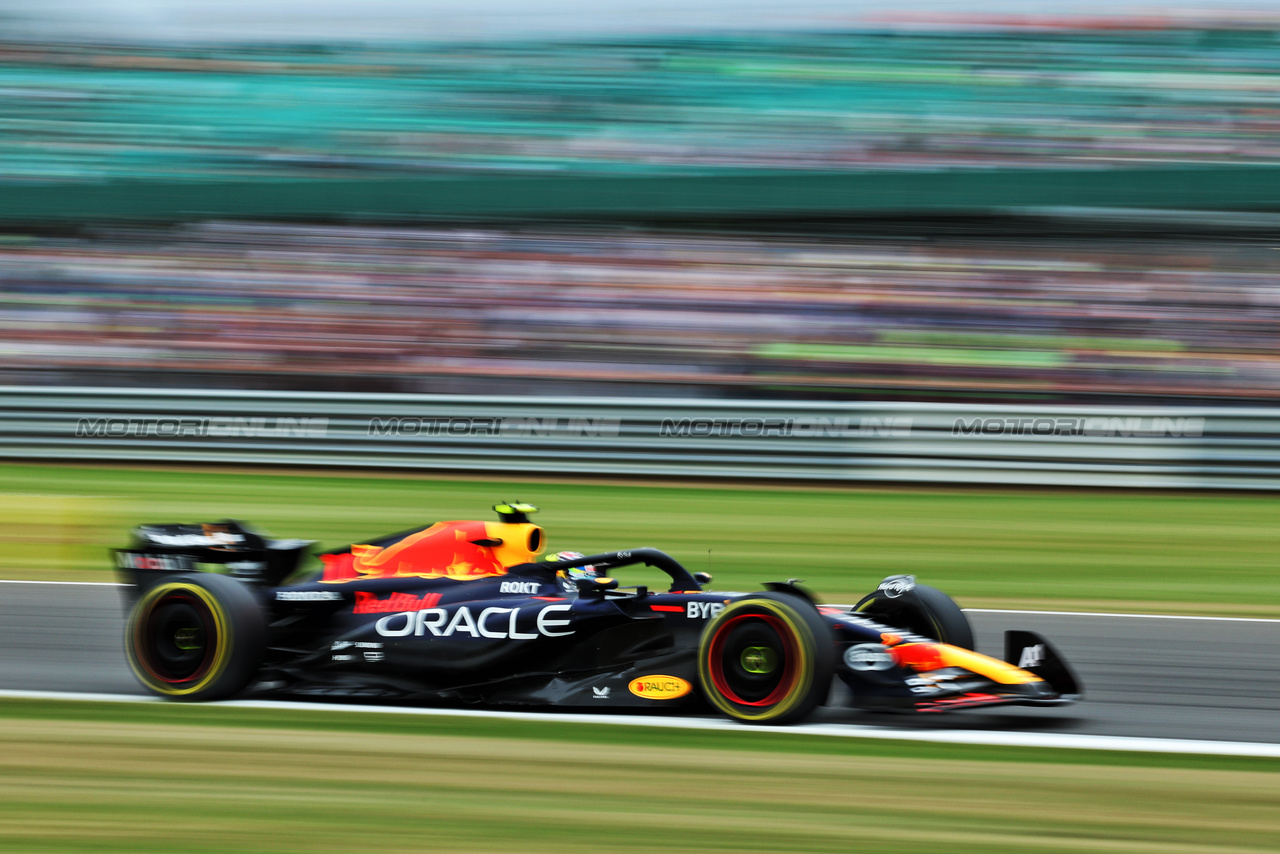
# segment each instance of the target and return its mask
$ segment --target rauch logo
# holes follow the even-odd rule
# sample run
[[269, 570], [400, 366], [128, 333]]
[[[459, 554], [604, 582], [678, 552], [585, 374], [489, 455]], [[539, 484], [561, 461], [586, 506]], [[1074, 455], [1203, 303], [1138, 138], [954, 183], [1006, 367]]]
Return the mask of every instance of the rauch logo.
[[689, 694], [692, 690], [691, 684], [685, 680], [678, 677], [662, 675], [652, 675], [635, 679], [629, 683], [628, 688], [635, 695], [649, 699], [667, 700], [679, 698]]

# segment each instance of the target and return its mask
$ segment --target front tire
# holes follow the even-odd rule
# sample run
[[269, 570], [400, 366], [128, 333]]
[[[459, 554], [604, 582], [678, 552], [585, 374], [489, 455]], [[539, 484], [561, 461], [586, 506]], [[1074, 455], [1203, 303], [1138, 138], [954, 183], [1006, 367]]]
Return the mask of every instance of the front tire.
[[714, 708], [733, 718], [750, 723], [780, 724], [802, 719], [826, 698], [835, 668], [834, 642], [831, 631], [811, 603], [791, 594], [762, 593], [731, 602], [706, 626], [699, 646], [698, 665], [702, 693]]
[[955, 601], [937, 588], [917, 584], [911, 589], [893, 597], [879, 588], [860, 600], [853, 608], [854, 612], [891, 627], [908, 631], [951, 645], [971, 650], [976, 649], [972, 628], [966, 616]]
[[266, 621], [260, 605], [242, 583], [217, 574], [179, 575], [163, 581], [143, 593], [133, 607], [126, 627], [125, 646], [130, 667], [143, 686], [157, 695], [176, 700], [201, 701], [220, 699], [242, 690], [253, 679], [261, 664], [266, 638]]

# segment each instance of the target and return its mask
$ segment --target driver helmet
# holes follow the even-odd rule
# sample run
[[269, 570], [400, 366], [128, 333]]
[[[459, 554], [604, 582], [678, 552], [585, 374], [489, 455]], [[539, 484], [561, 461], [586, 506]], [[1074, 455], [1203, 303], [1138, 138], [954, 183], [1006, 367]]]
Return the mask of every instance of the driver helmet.
[[[566, 568], [557, 573], [567, 580], [567, 587], [576, 587], [575, 582], [579, 580], [589, 580], [601, 577], [599, 570], [593, 565]], [[576, 560], [584, 557], [582, 553], [574, 551], [562, 551], [548, 558], [551, 562]]]

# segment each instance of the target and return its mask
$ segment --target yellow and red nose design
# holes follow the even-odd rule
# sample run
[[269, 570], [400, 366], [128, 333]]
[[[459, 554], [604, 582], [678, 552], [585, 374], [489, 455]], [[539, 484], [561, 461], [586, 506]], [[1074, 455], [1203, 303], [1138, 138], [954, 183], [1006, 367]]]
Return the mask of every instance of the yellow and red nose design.
[[[545, 548], [542, 529], [534, 524], [473, 521], [449, 521], [437, 523], [384, 548], [370, 545], [353, 545], [349, 554], [321, 556], [324, 567], [322, 582], [341, 583], [358, 579], [385, 578], [448, 578], [462, 580], [504, 575], [509, 567], [534, 560]], [[499, 545], [482, 545], [477, 540], [501, 541]]]
[[898, 665], [909, 667], [918, 672], [926, 672], [951, 667], [958, 667], [987, 678], [998, 684], [1024, 684], [1043, 681], [1040, 677], [1006, 662], [969, 650], [947, 644], [918, 642], [902, 644], [891, 647], [890, 651]]

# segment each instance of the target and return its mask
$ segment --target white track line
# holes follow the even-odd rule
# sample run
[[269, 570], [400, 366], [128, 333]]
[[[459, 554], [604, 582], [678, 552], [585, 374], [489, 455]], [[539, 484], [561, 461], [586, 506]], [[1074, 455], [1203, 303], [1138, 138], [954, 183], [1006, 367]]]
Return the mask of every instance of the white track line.
[[1146, 619], [1170, 619], [1204, 621], [1249, 622], [1256, 623], [1280, 623], [1280, 618], [1256, 618], [1221, 616], [1172, 615], [1099, 612], [1051, 611], [990, 609], [970, 608], [964, 610], [968, 613], [1015, 614], [1027, 614], [1057, 616], [1092, 617]]
[[58, 585], [99, 586], [117, 587], [128, 586], [124, 584], [116, 582], [96, 582], [74, 581], [38, 580], [14, 580], [0, 579], [0, 583], [5, 584], [25, 584]]
[[[340, 713], [363, 713], [501, 720], [537, 721], [600, 725], [635, 726], [710, 731], [759, 732], [973, 745], [1080, 749], [1172, 754], [1280, 758], [1280, 744], [1029, 732], [927, 729], [907, 730], [873, 726], [838, 724], [803, 724], [779, 727], [742, 724], [719, 718], [668, 717], [551, 712], [530, 712], [427, 708], [255, 700], [242, 700], [193, 705], [170, 703], [172, 709], [197, 708], [201, 706]], [[111, 703], [163, 703], [158, 698], [129, 695], [7, 690], [0, 690], [0, 699], [87, 701]]]
[[[992, 609], [979, 608], [964, 608], [965, 613], [977, 613], [1054, 616], [1088, 617], [1185, 620], [1270, 623], [1280, 623], [1280, 618], [1249, 618], [1245, 617], [1145, 614], [1110, 612], [1086, 612], [1039, 610]], [[821, 607], [830, 607], [848, 610], [853, 606], [823, 603]]]

